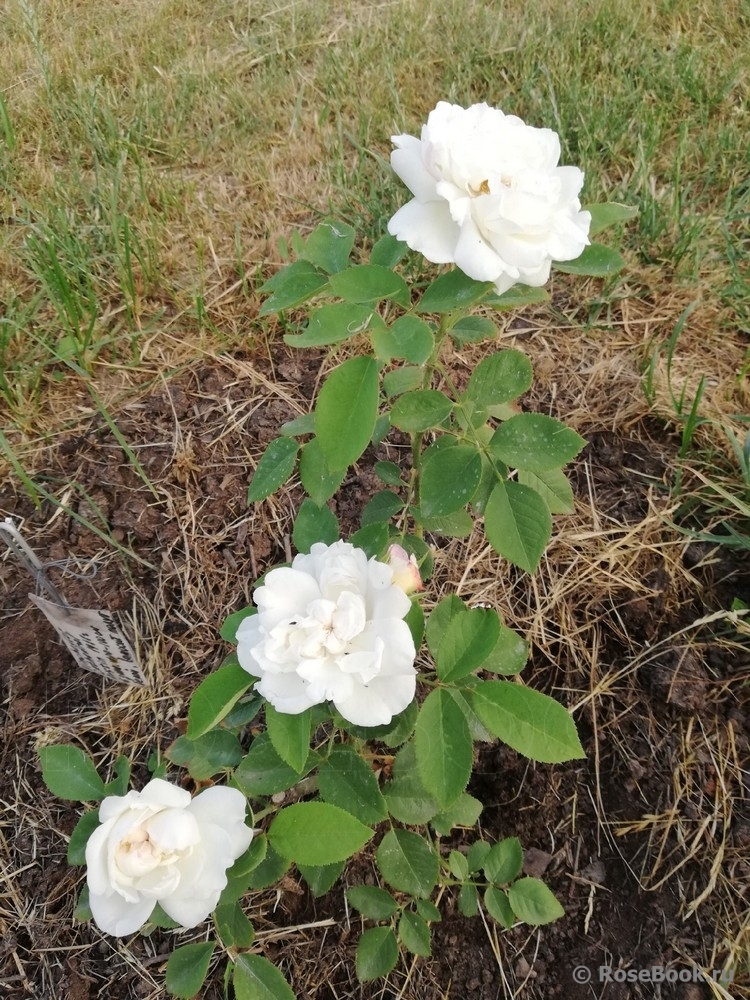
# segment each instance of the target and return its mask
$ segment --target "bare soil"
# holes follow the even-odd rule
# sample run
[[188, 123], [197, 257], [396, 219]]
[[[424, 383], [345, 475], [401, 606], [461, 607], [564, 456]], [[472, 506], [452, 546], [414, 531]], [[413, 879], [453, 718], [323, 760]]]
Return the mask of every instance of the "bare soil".
[[[588, 758], [554, 767], [530, 764], [502, 745], [482, 746], [470, 790], [483, 801], [482, 834], [490, 840], [517, 834], [526, 848], [526, 872], [544, 877], [565, 907], [565, 918], [547, 927], [503, 932], [490, 922], [462, 917], [448, 891], [442, 899], [443, 921], [434, 927], [432, 959], [403, 960], [387, 983], [361, 987], [352, 974], [360, 921], [344, 907], [343, 889], [358, 873], [350, 870], [326, 897], [314, 901], [299, 877], [248, 901], [262, 951], [285, 971], [299, 998], [390, 997], [495, 1000], [502, 997], [659, 997], [687, 1000], [724, 995], [703, 983], [598, 982], [598, 968], [735, 969], [730, 996], [749, 996], [747, 964], [750, 904], [749, 651], [722, 616], [735, 596], [750, 603], [750, 568], [730, 553], [690, 541], [670, 526], [667, 484], [677, 445], [660, 425], [644, 421], [617, 432], [578, 425], [590, 443], [571, 471], [581, 510], [560, 520], [548, 557], [534, 580], [508, 569], [479, 538], [438, 543], [435, 585], [494, 602], [509, 622], [530, 634], [533, 652], [525, 680], [573, 707]], [[27, 597], [35, 583], [9, 558], [0, 563], [0, 658], [3, 686], [2, 800], [6, 874], [2, 896], [2, 996], [70, 1000], [163, 997], [163, 967], [173, 942], [169, 931], [119, 942], [71, 919], [82, 870], [67, 867], [65, 837], [77, 822], [78, 808], [55, 800], [42, 785], [36, 750], [41, 742], [74, 742], [91, 752], [104, 773], [122, 751], [135, 756], [135, 781], [145, 780], [147, 755], [180, 735], [191, 690], [228, 652], [217, 631], [225, 614], [248, 603], [254, 578], [285, 555], [297, 488], [250, 511], [245, 496], [251, 468], [282, 422], [302, 413], [316, 390], [322, 357], [278, 355], [274, 361], [239, 355], [206, 362], [149, 389], [113, 416], [155, 490], [151, 494], [108, 427], [97, 418], [49, 445], [37, 476], [72, 509], [142, 561], [123, 554], [59, 509], [35, 507], [7, 483], [0, 495], [0, 515], [24, 519], [24, 532], [71, 605], [122, 611], [136, 623], [135, 641], [151, 687], [128, 690], [80, 670]], [[333, 503], [345, 538], [376, 485], [371, 466], [378, 459], [403, 460], [397, 445], [368, 451]], [[207, 999], [223, 996], [220, 966], [204, 988]], [[576, 982], [576, 967], [592, 970], [591, 983]], [[177, 935], [177, 943], [200, 939], [199, 932]], [[480, 554], [466, 575], [468, 553]]]

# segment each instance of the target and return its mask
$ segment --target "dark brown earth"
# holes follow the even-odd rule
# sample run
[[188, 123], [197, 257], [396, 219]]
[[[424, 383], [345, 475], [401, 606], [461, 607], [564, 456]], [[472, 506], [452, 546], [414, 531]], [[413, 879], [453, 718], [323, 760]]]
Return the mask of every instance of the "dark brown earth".
[[[289, 876], [279, 895], [267, 890], [248, 902], [266, 955], [284, 969], [299, 998], [390, 997], [493, 1000], [507, 996], [589, 998], [659, 997], [692, 1000], [715, 995], [705, 984], [599, 983], [597, 969], [716, 968], [733, 961], [716, 928], [749, 917], [750, 784], [747, 780], [750, 655], [721, 622], [693, 629], [697, 620], [728, 607], [735, 596], [750, 602], [750, 574], [737, 557], [687, 540], [660, 548], [669, 526], [641, 529], [663, 501], [674, 445], [659, 426], [641, 426], [631, 435], [578, 427], [591, 441], [572, 473], [583, 510], [575, 525], [588, 531], [587, 506], [592, 500], [605, 530], [637, 533], [624, 566], [613, 561], [609, 589], [596, 582], [605, 556], [579, 579], [594, 581], [554, 604], [545, 630], [537, 629], [526, 682], [574, 706], [588, 760], [554, 767], [531, 764], [498, 744], [481, 747], [470, 791], [483, 801], [482, 834], [489, 840], [517, 834], [526, 848], [526, 871], [544, 877], [565, 907], [565, 918], [538, 931], [521, 926], [508, 933], [461, 916], [449, 891], [442, 897], [443, 921], [434, 927], [432, 960], [405, 958], [386, 985], [358, 986], [352, 968], [360, 920], [345, 911], [341, 885], [314, 901], [300, 880]], [[105, 772], [125, 746], [136, 758], [135, 781], [145, 780], [149, 750], [166, 747], [182, 730], [187, 699], [200, 678], [215, 668], [227, 651], [217, 632], [224, 614], [248, 603], [254, 578], [284, 556], [293, 507], [301, 499], [295, 489], [252, 513], [245, 501], [249, 471], [265, 445], [314, 393], [321, 359], [308, 356], [255, 365], [240, 357], [204, 365], [150, 389], [116, 415], [117, 425], [155, 488], [152, 496], [107, 426], [95, 421], [50, 445], [40, 479], [57, 498], [72, 484], [65, 503], [151, 566], [123, 555], [65, 514], [6, 488], [0, 495], [0, 515], [24, 519], [25, 536], [48, 563], [76, 556], [75, 572], [94, 576], [83, 580], [55, 567], [48, 572], [72, 605], [136, 612], [141, 635], [138, 645], [154, 693], [124, 696], [124, 689], [79, 670], [27, 596], [33, 581], [9, 559], [0, 564], [0, 657], [3, 685], [3, 827], [10, 879], [4, 888], [1, 996], [64, 1000], [162, 997], [164, 963], [173, 943], [167, 931], [120, 943], [71, 920], [80, 873], [65, 863], [65, 840], [78, 818], [77, 808], [55, 801], [42, 785], [35, 748], [39, 742], [78, 742]], [[375, 486], [371, 464], [387, 454], [382, 445], [377, 455], [368, 452], [334, 504], [346, 537]], [[533, 620], [538, 594], [523, 575], [511, 573], [497, 583], [497, 604], [520, 629]], [[562, 582], [581, 549], [563, 518], [545, 570]], [[692, 915], [685, 912], [711, 881], [710, 863], [722, 852], [719, 887], [734, 883], [734, 917], [712, 892]], [[746, 995], [747, 967], [737, 968], [730, 996]], [[221, 967], [206, 985], [205, 998], [222, 997]], [[592, 983], [575, 982], [576, 966], [592, 970]], [[464, 543], [450, 542], [445, 558], [459, 559]], [[717, 808], [717, 787], [730, 810]], [[389, 445], [387, 457], [399, 461], [399, 450]]]

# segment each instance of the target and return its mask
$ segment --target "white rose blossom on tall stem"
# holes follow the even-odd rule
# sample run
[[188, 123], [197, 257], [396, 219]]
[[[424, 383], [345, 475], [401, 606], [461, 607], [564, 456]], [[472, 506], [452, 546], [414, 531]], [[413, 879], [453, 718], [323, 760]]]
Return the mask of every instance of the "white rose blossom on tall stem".
[[189, 792], [161, 779], [153, 779], [140, 792], [133, 790], [122, 796], [109, 796], [101, 802], [99, 809], [100, 826], [93, 831], [86, 846], [87, 880], [91, 913], [100, 929], [115, 936], [124, 936], [135, 932], [149, 919], [157, 903], [175, 921], [185, 928], [196, 926], [213, 911], [227, 882], [226, 871], [249, 847], [254, 832], [245, 824], [246, 800], [238, 790], [225, 787], [211, 787], [193, 798]]
[[415, 648], [410, 630], [404, 619], [412, 606], [408, 595], [394, 581], [394, 569], [342, 540], [332, 544], [314, 543], [309, 554], [297, 554], [290, 567], [273, 568], [253, 595], [259, 613], [243, 620], [237, 633], [239, 663], [258, 679], [255, 688], [281, 713], [298, 714], [315, 705], [330, 701], [347, 721], [364, 726], [385, 725], [412, 702], [416, 689]]
[[540, 287], [548, 280], [552, 261], [575, 260], [589, 243], [590, 212], [582, 211], [578, 196], [584, 180], [583, 172], [575, 166], [559, 166], [560, 146], [559, 135], [550, 129], [531, 127], [518, 118], [482, 103], [465, 108], [440, 101], [423, 126], [420, 139], [410, 135], [393, 136], [392, 168], [415, 196], [390, 219], [387, 231], [434, 263], [454, 263], [467, 275], [476, 280], [493, 282], [499, 294], [518, 282]]

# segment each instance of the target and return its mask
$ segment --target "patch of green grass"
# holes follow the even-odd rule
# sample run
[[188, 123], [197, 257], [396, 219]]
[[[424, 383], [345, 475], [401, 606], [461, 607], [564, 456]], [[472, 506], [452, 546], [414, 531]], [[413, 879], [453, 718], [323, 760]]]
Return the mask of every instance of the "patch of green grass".
[[114, 6], [84, 0], [73, 8], [63, 0], [8, 0], [0, 53], [11, 86], [0, 92], [0, 207], [14, 223], [0, 228], [0, 272], [14, 275], [15, 305], [0, 341], [1, 392], [12, 409], [37, 397], [58, 364], [71, 357], [90, 372], [99, 357], [125, 366], [140, 358], [141, 331], [182, 315], [182, 343], [218, 336], [229, 349], [212, 304], [228, 283], [245, 277], [273, 259], [278, 236], [312, 224], [320, 214], [334, 214], [355, 225], [364, 243], [374, 243], [407, 193], [389, 170], [390, 134], [417, 131], [437, 100], [486, 101], [561, 133], [564, 162], [579, 163], [586, 172], [585, 200], [615, 199], [640, 207], [638, 219], [621, 234], [632, 265], [660, 269], [658, 283], [697, 283], [729, 313], [736, 309], [747, 319], [749, 292], [740, 272], [748, 205], [746, 163], [748, 51], [741, 43], [745, 16], [740, 0], [719, 5], [682, 0], [627, 4], [606, 0], [533, 4], [443, 0], [365, 6], [346, 0], [333, 3], [223, 0], [208, 7], [194, 0], [171, 0], [159, 6], [133, 0]]

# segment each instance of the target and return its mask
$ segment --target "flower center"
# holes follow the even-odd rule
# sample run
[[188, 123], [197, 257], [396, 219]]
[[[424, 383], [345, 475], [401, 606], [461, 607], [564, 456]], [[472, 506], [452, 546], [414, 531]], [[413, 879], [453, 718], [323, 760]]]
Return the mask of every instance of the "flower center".
[[484, 195], [491, 194], [488, 179], [483, 179], [478, 187], [468, 186], [468, 190], [470, 195], [475, 198]]
[[182, 852], [165, 850], [151, 840], [147, 832], [141, 827], [135, 827], [118, 845], [116, 852], [116, 864], [121, 873], [129, 878], [133, 878], [145, 875], [162, 865], [169, 864], [177, 860]]

